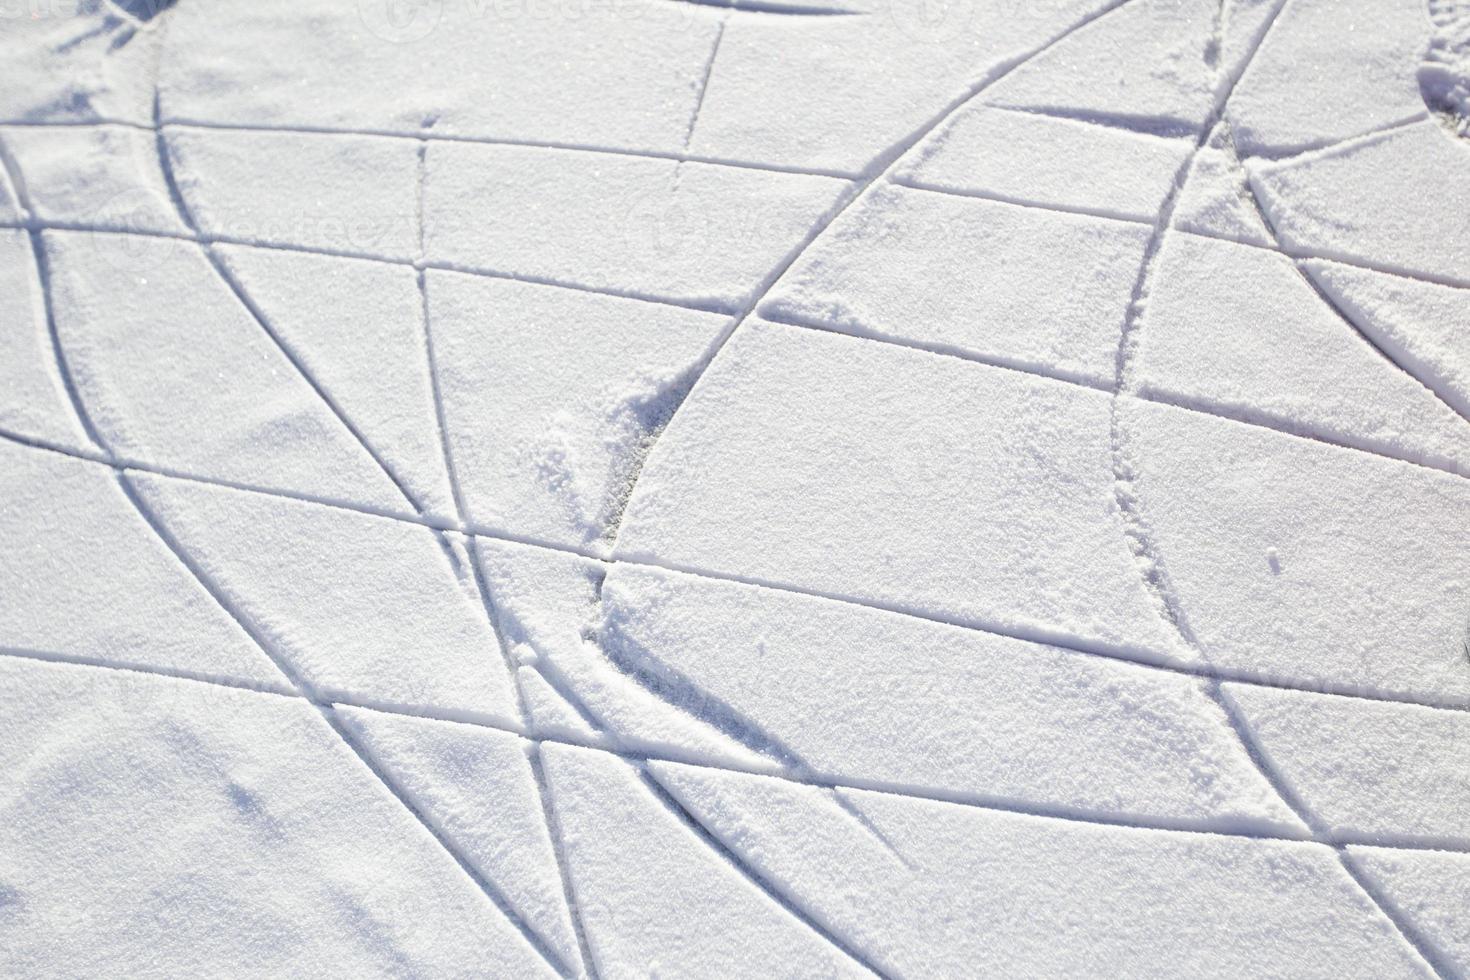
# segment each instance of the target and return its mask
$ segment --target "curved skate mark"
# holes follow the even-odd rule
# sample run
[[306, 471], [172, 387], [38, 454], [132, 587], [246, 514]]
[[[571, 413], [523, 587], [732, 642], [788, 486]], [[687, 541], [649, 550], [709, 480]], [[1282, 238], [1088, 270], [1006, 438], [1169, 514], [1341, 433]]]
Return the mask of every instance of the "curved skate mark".
[[[204, 240], [197, 222], [181, 192], [163, 125], [156, 64], [152, 116], [158, 161], [172, 205], [186, 228], [194, 235], [216, 273], [280, 351], [385, 474], [421, 519], [427, 517], [425, 508], [306, 367], [284, 343], [218, 255], [212, 244]], [[567, 976], [574, 972], [517, 911], [498, 887], [478, 872], [459, 851], [445, 832], [417, 809], [381, 766], [359, 744], [330, 707], [321, 709], [326, 720], [392, 794], [417, 817], [542, 958], [560, 975]], [[299, 676], [279, 651], [274, 651], [203, 573], [188, 561], [182, 549], [151, 516], [149, 522], [228, 614], [232, 616], [303, 695], [315, 702], [321, 700], [304, 677]], [[434, 535], [456, 578], [463, 582], [464, 574], [455, 551], [444, 530], [434, 530]], [[119, 480], [144, 517], [146, 506], [133, 490], [124, 472], [119, 471]], [[487, 605], [484, 610], [493, 631], [495, 619]], [[109, 447], [99, 442], [105, 452], [111, 455]], [[61, 356], [58, 339], [56, 353]]]
[[[1110, 450], [1115, 499], [1121, 517], [1125, 539], [1151, 598], [1186, 649], [1198, 653], [1199, 645], [1164, 566], [1153, 533], [1143, 513], [1141, 501], [1135, 487], [1139, 477], [1138, 465], [1129, 449], [1129, 435], [1122, 419], [1122, 399], [1133, 398], [1139, 387], [1135, 377], [1139, 338], [1152, 278], [1178, 200], [1197, 155], [1215, 129], [1224, 104], [1223, 98], [1216, 106], [1210, 120], [1197, 132], [1195, 149], [1183, 161], [1161, 207], [1152, 233], [1147, 242], [1124, 318], [1115, 355], [1113, 392], [1109, 413]], [[1284, 3], [1279, 0], [1269, 23], [1273, 23]]]
[[[1259, 29], [1246, 56], [1239, 59], [1233, 71], [1221, 79], [1210, 113], [1195, 134], [1194, 147], [1181, 163], [1162, 204], [1145, 248], [1125, 314], [1115, 355], [1113, 394], [1110, 404], [1110, 442], [1115, 498], [1123, 524], [1125, 538], [1149, 593], [1186, 649], [1208, 661], [1200, 648], [1160, 556], [1155, 537], [1145, 517], [1136, 486], [1139, 476], [1137, 463], [1128, 446], [1129, 436], [1122, 418], [1122, 399], [1138, 397], [1137, 362], [1140, 334], [1157, 261], [1172, 224], [1173, 213], [1199, 154], [1218, 130], [1229, 125], [1224, 120], [1225, 109], [1238, 83], [1278, 20], [1288, 0], [1276, 0], [1273, 9]], [[1206, 53], [1220, 50], [1221, 39], [1218, 33]], [[1223, 17], [1216, 17], [1216, 32], [1222, 29]]]
[[[734, 313], [729, 324], [710, 346], [708, 354], [692, 368], [689, 389], [673, 408], [659, 436], [677, 415], [733, 335], [807, 249], [811, 247], [844, 212], [890, 178], [911, 150], [988, 87], [1081, 28], [1125, 4], [1130, 0], [1114, 0], [1083, 17], [1027, 53], [999, 66], [951, 101], [913, 131], [875, 157], [864, 169], [862, 175], [820, 216], [801, 241], [785, 255]], [[762, 878], [694, 821], [708, 838], [707, 843], [717, 848], [749, 879], [839, 949], [876, 974], [875, 969], [788, 900], [779, 897]], [[641, 477], [647, 457], [658, 442], [655, 435], [642, 459], [637, 460], [612, 521], [611, 557], [616, 562], [622, 517]], [[833, 801], [863, 826], [871, 829], [869, 823], [834, 792]], [[656, 792], [686, 818], [694, 818], [658, 785]], [[644, 766], [642, 774], [652, 790], [657, 784]], [[906, 862], [880, 834], [877, 838], [902, 861]]]
[[[1225, 112], [1234, 89], [1277, 22], [1288, 0], [1277, 0], [1244, 59], [1224, 81], [1210, 113], [1197, 135], [1195, 148], [1181, 166], [1163, 204], [1145, 251], [1120, 335], [1115, 364], [1115, 389], [1110, 408], [1110, 429], [1116, 498], [1124, 524], [1124, 532], [1147, 588], [1185, 647], [1208, 663], [1210, 659], [1190, 627], [1177, 592], [1169, 578], [1135, 485], [1138, 478], [1137, 464], [1128, 451], [1128, 435], [1122, 421], [1121, 403], [1137, 389], [1136, 364], [1139, 337], [1155, 266], [1171, 224], [1175, 205], [1188, 180], [1194, 160], [1216, 132], [1230, 131]], [[1226, 715], [1244, 751], [1281, 802], [1310, 830], [1313, 840], [1332, 847], [1345, 873], [1385, 917], [1403, 943], [1440, 977], [1448, 976], [1435, 963], [1439, 958], [1395, 908], [1380, 901], [1376, 890], [1367, 887], [1342, 842], [1333, 839], [1328, 829], [1273, 766], [1217, 679], [1210, 682], [1205, 690]]]
[[[635, 639], [624, 627], [622, 617], [608, 614], [608, 606], [598, 588], [598, 600], [603, 613], [602, 627], [597, 636], [598, 645], [606, 658], [618, 671], [640, 685], [651, 695], [712, 727], [721, 734], [757, 754], [774, 760], [782, 771], [799, 780], [816, 780], [820, 775], [796, 750], [731, 704], [707, 691]], [[905, 867], [913, 868], [908, 860], [849, 799], [834, 790], [829, 794], [832, 801], [874, 838]]]
[[[153, 68], [153, 94], [151, 112], [151, 126], [158, 163], [171, 204], [177, 216], [202, 250], [215, 273], [280, 352], [415, 511], [423, 518], [427, 513], [422, 501], [415, 497], [405, 482], [382, 455], [370, 443], [329, 392], [308, 369], [304, 363], [283, 340], [219, 255], [214, 242], [206, 237], [181, 191], [161, 111], [161, 91], [159, 82], [164, 44], [160, 36]], [[453, 549], [441, 533], [436, 535], [440, 548], [458, 579], [463, 580], [463, 573]], [[172, 6], [176, 0], [140, 0], [156, 7], [155, 13]], [[422, 240], [422, 220], [418, 233]]]
[[1256, 766], [1282, 801], [1306, 823], [1315, 840], [1325, 843], [1333, 848], [1345, 872], [1383, 915], [1400, 936], [1440, 978], [1449, 978], [1459, 975], [1448, 958], [1403, 912], [1360, 867], [1343, 841], [1335, 838], [1330, 828], [1310, 809], [1276, 766], [1267, 751], [1254, 739], [1246, 719], [1231, 696], [1216, 682], [1212, 695], [1224, 710]]
[[646, 762], [634, 764], [641, 780], [650, 793], [709, 848], [727, 862], [769, 899], [869, 973], [886, 980], [888, 976], [843, 938], [816, 918], [777, 883], [750, 866], [748, 862], [730, 847], [665, 787], [649, 769]]
[[622, 404], [619, 415], [628, 424], [626, 458], [614, 461], [602, 490], [599, 508], [586, 527], [584, 541], [589, 545], [601, 542], [602, 548], [597, 553], [598, 558], [610, 556], [620, 531], [622, 520], [643, 466], [657, 441], [687, 398], [700, 373], [701, 360], [658, 384], [648, 396]]
[[180, 190], [171, 150], [161, 117], [158, 92], [154, 90], [153, 117], [157, 156], [171, 203], [179, 218], [202, 249], [214, 272], [286, 359], [413, 508], [422, 514], [425, 510], [423, 503], [413, 493], [387, 460], [369, 443], [361, 431], [348, 417], [331, 393], [319, 382], [293, 350], [287, 345], [243, 286], [218, 254], [214, 241], [203, 234], [194, 214]]
[[[1213, 824], [1207, 821], [1169, 821], [1119, 814], [1094, 813], [1018, 800], [843, 774], [805, 778], [760, 767], [697, 758], [671, 747], [667, 750], [640, 748], [634, 752], [600, 737], [531, 735], [517, 727], [493, 718], [383, 703], [334, 694], [329, 701], [313, 701], [283, 684], [273, 685], [183, 670], [45, 650], [0, 646], [0, 658], [141, 675], [171, 682], [198, 683], [271, 697], [293, 698], [320, 708], [356, 707], [405, 718], [458, 723], [518, 737], [529, 743], [562, 745], [598, 751], [636, 763], [645, 761], [668, 762], [733, 774], [762, 776], [836, 793], [860, 791], [1102, 828], [1164, 834], [1184, 834], [1294, 844], [1323, 844], [1307, 833], [1292, 835], [1231, 824]], [[1386, 835], [1375, 832], [1334, 833], [1326, 843], [1370, 846], [1403, 851], [1436, 851], [1470, 855], [1470, 840], [1436, 835]]]
[[[213, 600], [245, 633], [288, 683], [290, 690], [314, 706], [326, 724], [370, 771], [380, 784], [412, 814], [487, 898], [501, 912], [538, 955], [563, 977], [569, 973], [552, 950], [525, 922], [498, 888], [478, 872], [435, 822], [419, 810], [336, 716], [335, 706], [288, 660], [187, 553], [156, 511], [141, 495], [127, 472], [117, 464], [117, 458], [109, 442], [100, 433], [77, 386], [60, 336], [53, 304], [49, 263], [40, 230], [30, 231], [51, 352], [67, 398], [85, 434], [113, 469], [121, 490], [138, 515]], [[27, 213], [31, 210], [28, 199], [19, 203]], [[23, 186], [23, 181], [11, 178], [12, 186]]]
[[[569, 871], [562, 831], [554, 810], [551, 787], [545, 776], [538, 741], [529, 743], [527, 760], [540, 811], [553, 851], [564, 901], [576, 941], [583, 971], [592, 980], [596, 980], [596, 971]], [[443, 462], [450, 487], [456, 519], [461, 526], [466, 522], [467, 509], [453, 454], [434, 342], [425, 269], [420, 265], [416, 270], [416, 285], [419, 295], [426, 361]], [[520, 677], [503, 634], [495, 601], [484, 575], [477, 540], [470, 536], [466, 543], [467, 558], [476, 593], [515, 693], [517, 713], [521, 727], [530, 731], [533, 723]], [[415, 195], [419, 262], [425, 257], [425, 198], [426, 194], [428, 134], [434, 123], [433, 117], [424, 120], [418, 148]]]
[[[671, 414], [670, 425], [737, 330], [765, 299], [791, 267], [818, 241], [839, 217], [880, 185], [890, 181], [907, 154], [985, 90], [1071, 35], [1133, 0], [1109, 0], [1104, 5], [1078, 19], [1026, 53], [1003, 62], [950, 101], [926, 121], [873, 158], [854, 181], [815, 222], [804, 237], [773, 267], [732, 315], [731, 323], [714, 341], [707, 356], [693, 368], [694, 380], [688, 393]], [[643, 472], [641, 464], [629, 482], [629, 500]], [[616, 561], [618, 538], [614, 534], [611, 551]]]
[[23, 173], [5, 143], [0, 138], [0, 168], [3, 172], [5, 181], [13, 195], [16, 206], [29, 226], [27, 232], [39, 287], [43, 313], [54, 366], [68, 401], [87, 439], [93, 444], [104, 459], [112, 462], [116, 457], [98, 432], [78, 393], [69, 365], [61, 344], [54, 309], [50, 268], [42, 231], [31, 223], [34, 211]]
[[[385, 458], [367, 439], [327, 389], [316, 378], [274, 328], [218, 253], [214, 241], [204, 235], [180, 188], [162, 117], [160, 91], [158, 83], [159, 64], [155, 64], [155, 74], [152, 107], [152, 129], [158, 161], [171, 204], [181, 222], [202, 250], [215, 273], [283, 356], [375, 464], [419, 517], [427, 520], [427, 509]], [[457, 553], [442, 531], [436, 529], [434, 537], [456, 580], [463, 584], [467, 578]], [[422, 203], [420, 199], [419, 239], [422, 243]], [[160, 40], [157, 60], [161, 63], [163, 46]], [[417, 194], [422, 197], [422, 176]], [[422, 282], [422, 269], [417, 276]]]
[[[1298, 274], [1323, 304], [1348, 328], [1390, 365], [1415, 382], [1452, 413], [1470, 423], [1470, 408], [1458, 394], [1437, 384], [1435, 374], [1407, 351], [1400, 351], [1398, 356], [1377, 341], [1353, 319], [1320, 283], [1301, 257], [1292, 256], [1293, 265]], [[1233, 140], [1227, 142], [1234, 165], [1245, 173], [1248, 201], [1261, 220], [1277, 251], [1289, 255], [1270, 210], [1263, 199], [1257, 181], [1245, 168], [1239, 156], [1235, 154]], [[1380, 139], [1406, 124], [1397, 123], [1373, 132], [1361, 139]], [[1417, 117], [1408, 124], [1419, 121]]]
[[[949, 616], [901, 603], [865, 599], [778, 580], [700, 568], [654, 558], [624, 559], [616, 564], [673, 572], [718, 582], [730, 582], [832, 602], [1056, 648], [1077, 655], [1125, 662], [1157, 671], [1268, 688], [1308, 692], [1380, 703], [1407, 704], [1442, 710], [1470, 710], [1470, 696], [1440, 696], [1343, 683], [1323, 678], [1285, 678], [1248, 669], [1169, 660], [1147, 651], [1114, 646], [1081, 637], [1035, 629], [1019, 629], [972, 617]], [[608, 558], [599, 551], [496, 528], [458, 525], [451, 521], [386, 510], [352, 502], [211, 477], [123, 457], [109, 459], [99, 452], [84, 451], [0, 427], [0, 440], [124, 472], [148, 473], [164, 478], [313, 504], [424, 528], [516, 544], [607, 564]]]
[[[315, 376], [279, 334], [233, 272], [220, 256], [215, 246], [221, 239], [204, 236], [179, 187], [167, 138], [160, 120], [159, 97], [155, 90], [153, 110], [156, 149], [160, 167], [172, 205], [189, 233], [180, 240], [193, 241], [201, 248], [212, 270], [301, 378], [384, 475], [416, 514], [427, 521], [429, 515], [424, 503], [412, 491], [386, 458], [374, 447], [329, 391]], [[435, 533], [435, 539], [457, 581], [464, 582], [467, 576], [456, 553], [442, 533]]]
[[[1257, 767], [1271, 784], [1279, 796], [1312, 830], [1316, 837], [1332, 844], [1344, 870], [1392, 924], [1400, 936], [1441, 979], [1456, 976], [1457, 972], [1447, 957], [1364, 872], [1342, 843], [1332, 842], [1320, 819], [1292, 792], [1263, 749], [1250, 737], [1247, 723], [1226, 694], [1220, 690], [1217, 697], [1256, 761]], [[1470, 423], [1470, 416], [1445, 399], [1440, 392], [1372, 339], [1321, 286], [1300, 259], [1294, 259], [1293, 264], [1299, 274], [1324, 304], [1350, 329], [1389, 363], [1417, 382], [1454, 413]], [[1285, 251], [1278, 230], [1262, 200], [1255, 181], [1247, 175], [1248, 198], [1278, 250]], [[1243, 169], [1232, 140], [1227, 143], [1236, 166]], [[1222, 120], [1228, 132], [1229, 122]]]
[[597, 640], [608, 662], [624, 676], [634, 681], [659, 700], [709, 725], [726, 737], [757, 754], [771, 758], [783, 769], [811, 772], [797, 753], [733, 706], [703, 689], [684, 674], [664, 662], [645, 646], [632, 637], [624, 627], [621, 617], [608, 614], [608, 602], [601, 602], [603, 617]]
[[[557, 669], [541, 669], [549, 658], [539, 658], [533, 668], [601, 739], [606, 739], [607, 745], [587, 746], [612, 752], [635, 766], [644, 786], [703, 842], [728, 862], [735, 871], [802, 924], [872, 973], [879, 973], [873, 967], [815, 921], [805, 909], [777, 890], [741, 857], [718, 840], [697, 817], [672, 798], [648, 769], [648, 761], [658, 758], [656, 752], [649, 752], [647, 746], [638, 746], [637, 751], [620, 732], [570, 689], [570, 682]], [[872, 828], [865, 818], [837, 792], [835, 784], [823, 787], [841, 809], [864, 827]], [[782, 769], [788, 779], [816, 780], [806, 764], [785, 765]], [[599, 610], [603, 605], [603, 588], [605, 575], [595, 581], [594, 604]], [[695, 714], [695, 719], [704, 721], [738, 743], [746, 743], [739, 736], [725, 731], [720, 725]], [[879, 841], [908, 868], [908, 861], [881, 835], [873, 830]], [[620, 667], [607, 652], [607, 646], [598, 635], [597, 646], [614, 665]], [[777, 753], [794, 760], [794, 756], [773, 741]], [[751, 767], [744, 771], [771, 773], [765, 767]], [[536, 741], [557, 742], [550, 738], [541, 739], [535, 733], [530, 737]], [[657, 689], [649, 689], [655, 696], [661, 696]], [[668, 759], [685, 756], [676, 752]], [[692, 764], [706, 764], [696, 760]]]
[[[645, 788], [702, 842], [725, 860], [744, 879], [821, 938], [872, 973], [879, 972], [819, 923], [802, 907], [775, 887], [736, 853], [727, 848], [711, 831], [672, 797], [648, 770], [647, 761], [659, 758], [645, 746], [632, 747], [621, 733], [576, 694], [559, 671], [543, 669], [544, 657], [531, 666], [546, 682], [587, 724], [604, 744], [594, 744], [555, 738], [534, 733], [528, 737], [533, 743], [548, 742], [577, 745], [609, 752], [622, 758], [635, 768]], [[829, 786], [828, 790], [839, 803], [835, 787]], [[759, 770], [753, 768], [747, 771], [771, 772], [763, 768]], [[708, 765], [695, 760], [694, 765]], [[671, 756], [667, 761], [679, 761]]]
[[[663, 426], [648, 442], [646, 451], [635, 463], [610, 524], [613, 529], [609, 551], [613, 561], [617, 561], [617, 549], [623, 515], [658, 439], [677, 415], [733, 335], [801, 256], [820, 238], [843, 213], [891, 177], [908, 153], [978, 95], [1016, 69], [1067, 37], [1110, 12], [1126, 4], [1130, 0], [1111, 0], [1107, 4], [1076, 21], [1027, 53], [1002, 64], [953, 99], [922, 124], [882, 152], [865, 167], [861, 176], [850, 185], [818, 219], [799, 243], [784, 256], [733, 314], [730, 323], [712, 343], [706, 356], [691, 368], [689, 388], [672, 408]], [[833, 794], [834, 802], [866, 828], [870, 825], [845, 801]], [[879, 834], [878, 839], [903, 862], [907, 861]], [[839, 948], [848, 951], [832, 937], [828, 937]]]

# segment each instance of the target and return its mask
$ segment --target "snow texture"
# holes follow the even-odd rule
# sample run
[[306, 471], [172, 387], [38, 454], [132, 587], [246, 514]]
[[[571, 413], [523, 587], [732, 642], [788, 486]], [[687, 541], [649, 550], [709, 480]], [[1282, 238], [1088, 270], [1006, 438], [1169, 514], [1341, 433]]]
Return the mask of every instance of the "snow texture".
[[0, 8], [0, 948], [4, 976], [835, 977], [1470, 977], [1470, 12], [1465, 0], [464, 0], [24, 1]]

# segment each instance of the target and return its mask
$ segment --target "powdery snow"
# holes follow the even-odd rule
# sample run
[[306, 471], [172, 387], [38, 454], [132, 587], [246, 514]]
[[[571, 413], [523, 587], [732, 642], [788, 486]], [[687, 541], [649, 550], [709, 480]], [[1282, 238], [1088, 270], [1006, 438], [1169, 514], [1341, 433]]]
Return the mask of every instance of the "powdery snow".
[[604, 753], [564, 746], [547, 747], [547, 777], [559, 800], [558, 815], [567, 832], [567, 852], [598, 972], [613, 975], [657, 973], [670, 968], [693, 975], [714, 976], [737, 971], [753, 975], [862, 976], [862, 966], [795, 915], [708, 839], [709, 833], [667, 796], [645, 768]]
[[103, 125], [91, 126], [0, 126], [0, 134], [24, 179], [22, 193], [34, 217], [48, 223], [135, 232], [182, 233], [187, 229], [172, 203], [160, 165], [154, 133], [133, 125]]
[[434, 271], [426, 277], [426, 290], [445, 429], [466, 516], [480, 526], [571, 545], [594, 545], [610, 534], [642, 454], [687, 391], [693, 372], [726, 324], [725, 317], [670, 306], [558, 288]]
[[1216, 136], [1196, 153], [1185, 176], [1171, 215], [1172, 227], [1216, 238], [1267, 246], [1272, 244], [1271, 234], [1250, 195], [1244, 170], [1238, 164], [1233, 149], [1225, 137]]
[[[299, 372], [198, 246], [177, 240], [92, 232], [46, 232], [43, 236], [58, 362], [73, 381], [75, 402], [107, 452], [222, 479], [391, 507], [400, 502], [392, 484], [348, 429]], [[210, 344], [198, 344], [201, 322], [210, 323]]]
[[458, 842], [484, 880], [496, 882], [497, 898], [551, 945], [563, 964], [575, 969], [583, 966], [547, 823], [537, 769], [528, 752], [531, 747], [513, 734], [458, 723], [387, 714], [366, 709], [343, 709], [343, 718], [372, 756], [398, 779], [417, 809]]
[[1254, 421], [1269, 420], [1277, 427], [1470, 475], [1470, 423], [1376, 346], [1374, 335], [1360, 336], [1355, 322], [1321, 299], [1305, 273], [1276, 251], [1185, 235], [1170, 237], [1160, 254], [1141, 329], [1137, 366], [1141, 394]]
[[1419, 60], [1429, 41], [1428, 9], [1439, 4], [1410, 0], [1322, 0], [1316, 3], [1288, 3], [1251, 63], [1229, 108], [1242, 147], [1252, 152], [1284, 153], [1334, 142], [1426, 112], [1416, 77]]
[[1457, 0], [626, 0], [608, 3], [34, 0], [0, 11], [0, 910], [0, 972], [8, 976], [203, 975], [680, 977], [1263, 976], [1467, 977], [1470, 969], [1470, 294], [1470, 7]]
[[1470, 486], [1463, 478], [1197, 413], [1132, 401], [1124, 407], [1138, 468], [1137, 492], [1174, 590], [1203, 655], [1248, 674], [1301, 683], [1321, 683], [1358, 693], [1388, 693], [1464, 704], [1470, 688], [1465, 631], [1470, 589], [1466, 548], [1470, 543]]
[[1410, 704], [1366, 703], [1345, 697], [1230, 685], [1226, 689], [1274, 766], [1324, 824], [1335, 833], [1370, 841], [1396, 836], [1442, 848], [1466, 849], [1463, 814], [1470, 803], [1470, 779], [1460, 750], [1470, 735], [1470, 712], [1428, 708]]
[[[943, 195], [924, 190], [886, 188], [843, 214], [826, 237], [813, 244], [776, 286], [762, 312], [774, 320], [906, 341], [918, 346], [969, 354], [990, 362], [1101, 384], [1112, 377], [1119, 331], [1149, 234], [1144, 224], [1019, 206], [1013, 203]], [[956, 247], [936, 253], [932, 244], [941, 237]]]
[[80, 421], [70, 407], [67, 394], [55, 365], [46, 298], [38, 287], [37, 251], [42, 247], [40, 238], [19, 230], [0, 230], [0, 278], [0, 315], [7, 326], [0, 336], [0, 422], [8, 432], [78, 450], [86, 447], [88, 440]]
[[1310, 275], [1366, 336], [1463, 417], [1470, 418], [1470, 346], [1465, 345], [1454, 327], [1470, 316], [1470, 291], [1326, 261], [1314, 261], [1303, 264]]
[[716, 309], [733, 309], [755, 289], [768, 269], [800, 242], [806, 229], [833, 204], [844, 185], [831, 178], [615, 154], [437, 141], [428, 147], [424, 193], [425, 255], [432, 262]]
[[[5, 486], [0, 521], [7, 542], [29, 541], [29, 545], [9, 547], [0, 574], [5, 600], [0, 607], [5, 649], [188, 672], [277, 687], [283, 679], [235, 622], [212, 601], [206, 589], [189, 574], [129, 498], [137, 491], [105, 465], [6, 442], [0, 445], [0, 481]], [[51, 611], [44, 618], [33, 614], [39, 607]]]
[[1050, 116], [1040, 112], [1010, 110], [981, 105], [962, 113], [927, 146], [924, 160], [900, 178], [914, 185], [1012, 201], [1152, 222], [1191, 147], [1186, 140], [1135, 133], [1090, 122]]
[[[1254, 827], [1288, 835], [1303, 827], [1275, 796], [1238, 746], [1225, 715], [1188, 677], [822, 599], [746, 585], [619, 566], [603, 587], [604, 610], [616, 629], [610, 640], [668, 685], [698, 691], [743, 722], [746, 736], [779, 746], [794, 767], [831, 780], [1043, 810], [1122, 817], [1165, 824]], [[936, 720], [931, 707], [937, 697], [966, 704], [965, 713]]]
[[488, 587], [498, 596], [503, 642], [520, 667], [519, 673], [540, 679], [533, 687], [574, 718], [571, 729], [574, 740], [626, 750], [637, 749], [666, 756], [697, 758], [760, 771], [775, 768], [777, 763], [719, 729], [715, 720], [703, 720], [690, 714], [691, 705], [674, 703], [663, 689], [651, 689], [638, 663], [618, 659], [616, 646], [608, 642], [601, 613], [604, 566], [582, 558], [503, 542], [477, 542]]
[[325, 390], [331, 392], [337, 411], [353, 422], [364, 441], [373, 447], [414, 508], [451, 520], [456, 511], [438, 426], [423, 424], [436, 413], [435, 378], [423, 322], [423, 298], [414, 269], [369, 261], [263, 248], [221, 246], [216, 249], [222, 264], [252, 302], [283, 348]]
[[301, 969], [327, 975], [394, 970], [449, 976], [555, 976], [542, 957], [312, 707], [303, 701], [129, 673], [10, 661], [0, 665], [10, 702], [1, 722], [0, 755], [10, 786], [0, 801], [6, 882], [0, 927], [8, 970], [23, 975], [107, 973], [124, 964], [162, 973], [210, 972], [266, 977]]
[[[1361, 970], [1373, 975], [1415, 975], [1411, 953], [1393, 942], [1393, 926], [1359, 890], [1325, 847], [1128, 829], [1111, 830], [861, 791], [848, 796], [871, 826], [854, 819], [813, 788], [762, 778], [651, 762], [655, 778], [759, 873], [795, 882], [790, 900], [846, 936], [881, 972], [901, 974], [1086, 974], [1096, 962], [1120, 974], [1149, 971], [1152, 964], [1167, 963], [1174, 970], [1244, 974], [1281, 969], [1283, 964], [1304, 963], [1323, 975]], [[1078, 941], [1056, 942], [1061, 928]]]
[[1352, 856], [1416, 930], [1443, 952], [1442, 972], [1470, 972], [1470, 951], [1465, 910], [1470, 907], [1470, 856], [1442, 851], [1410, 851], [1356, 846], [1349, 849]]
[[[262, 633], [262, 641], [326, 696], [349, 701], [356, 697], [408, 708], [434, 708], [484, 715], [509, 723], [513, 717], [510, 679], [496, 660], [497, 642], [469, 573], [427, 527], [273, 495], [142, 475], [136, 478], [142, 494], [201, 570]], [[350, 575], [338, 580], [333, 569], [352, 568]]]
[[[373, 136], [251, 131], [206, 130], [190, 127], [166, 126], [159, 144], [177, 183], [183, 214], [205, 235], [253, 244], [280, 245], [408, 260], [420, 253], [417, 203], [418, 147], [414, 140]], [[283, 194], [282, 187], [291, 187], [295, 193]]]
[[[749, 323], [706, 376], [649, 458], [623, 522], [618, 558], [647, 558], [799, 590], [831, 594], [969, 625], [1118, 651], [1146, 659], [1188, 659], [1155, 613], [1133, 565], [1112, 495], [1107, 442], [1108, 398], [1093, 390], [872, 341], [777, 325]], [[982, 570], [967, 556], [986, 555]]]
[[[1470, 142], [1449, 139], [1437, 123], [1425, 121], [1298, 157], [1251, 166], [1251, 183], [1264, 203], [1271, 224], [1287, 246], [1328, 258], [1342, 258], [1434, 280], [1466, 284], [1470, 255], [1470, 189], [1463, 180], [1435, 179], [1437, 175], [1460, 174], [1470, 162]], [[1385, 172], [1401, 176], [1386, 182], [1379, 178]]]

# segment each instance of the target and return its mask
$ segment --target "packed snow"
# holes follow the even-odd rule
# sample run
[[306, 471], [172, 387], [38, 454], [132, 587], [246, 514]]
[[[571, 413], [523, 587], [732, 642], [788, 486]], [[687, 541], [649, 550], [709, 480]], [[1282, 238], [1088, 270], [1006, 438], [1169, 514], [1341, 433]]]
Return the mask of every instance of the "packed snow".
[[1462, 0], [303, 0], [18, 0], [0, 4], [0, 970], [6, 976], [924, 977], [1059, 976], [1470, 977], [1470, 4]]

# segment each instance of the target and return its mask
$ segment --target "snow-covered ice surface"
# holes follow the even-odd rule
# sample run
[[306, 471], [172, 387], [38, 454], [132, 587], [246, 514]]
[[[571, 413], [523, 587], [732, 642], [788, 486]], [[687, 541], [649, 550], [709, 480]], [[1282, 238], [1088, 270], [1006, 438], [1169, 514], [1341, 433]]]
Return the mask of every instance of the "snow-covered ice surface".
[[1071, 976], [1467, 977], [1470, 968], [1470, 5], [1460, 0], [409, 0], [20, 0], [0, 7], [0, 973], [10, 976], [918, 977]]

